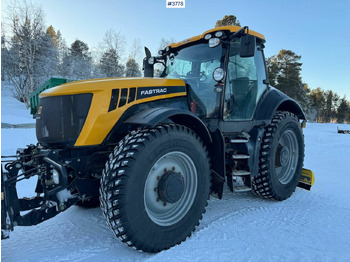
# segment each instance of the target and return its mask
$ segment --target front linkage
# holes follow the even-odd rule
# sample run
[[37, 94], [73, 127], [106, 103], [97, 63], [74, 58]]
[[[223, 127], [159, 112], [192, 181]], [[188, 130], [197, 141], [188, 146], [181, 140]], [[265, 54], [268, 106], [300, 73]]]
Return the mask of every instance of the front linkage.
[[[78, 198], [78, 194], [71, 194], [71, 189], [75, 180], [68, 181], [67, 168], [58, 162], [58, 151], [52, 150], [46, 150], [30, 144], [26, 149], [18, 149], [16, 156], [6, 157], [7, 158], [17, 158], [14, 160], [5, 160], [5, 172], [1, 165], [1, 239], [9, 238], [9, 232], [13, 230], [14, 226], [29, 226], [38, 224], [55, 216], [77, 202]], [[16, 186], [16, 183], [24, 179], [38, 175], [38, 181], [35, 190], [37, 196], [30, 198], [18, 198]], [[30, 211], [31, 211], [21, 215], [22, 211]]]

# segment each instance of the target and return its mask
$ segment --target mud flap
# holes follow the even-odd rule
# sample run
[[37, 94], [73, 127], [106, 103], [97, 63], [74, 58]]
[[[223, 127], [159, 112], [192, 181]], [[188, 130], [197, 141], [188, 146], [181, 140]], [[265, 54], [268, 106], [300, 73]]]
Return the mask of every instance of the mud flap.
[[297, 186], [304, 189], [309, 190], [311, 190], [311, 188], [313, 185], [315, 181], [314, 173], [310, 170], [308, 169], [304, 169], [303, 167], [302, 172], [302, 174], [300, 178], [299, 182]]

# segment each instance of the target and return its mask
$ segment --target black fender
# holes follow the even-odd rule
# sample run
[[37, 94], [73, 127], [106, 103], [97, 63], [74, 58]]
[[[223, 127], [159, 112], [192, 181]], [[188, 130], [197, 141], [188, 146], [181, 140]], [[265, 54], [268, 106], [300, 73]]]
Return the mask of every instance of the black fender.
[[257, 120], [265, 120], [270, 121], [273, 117], [276, 111], [288, 111], [296, 115], [300, 119], [306, 120], [305, 114], [303, 112], [299, 104], [294, 100], [282, 92], [274, 88], [270, 87], [269, 89], [263, 96], [258, 104], [255, 114], [254, 119]]
[[184, 109], [174, 108], [159, 107], [157, 108], [147, 109], [136, 114], [127, 119], [123, 124], [136, 125], [147, 126], [154, 127], [159, 124], [171, 121], [177, 124], [183, 125], [191, 129], [196, 133], [203, 139], [206, 144], [211, 144], [212, 142], [211, 134], [206, 126], [203, 121], [190, 111]]
[[222, 198], [223, 186], [225, 179], [225, 165], [224, 142], [223, 137], [219, 129], [215, 130], [214, 132], [210, 132], [204, 122], [197, 116], [188, 110], [176, 108], [170, 108], [161, 107], [144, 110], [129, 118], [123, 123], [129, 125], [147, 126], [154, 127], [161, 123], [167, 123], [171, 122], [188, 127], [196, 133], [203, 141], [209, 153], [209, 156], [211, 160], [212, 178], [212, 187], [211, 189], [213, 193], [217, 193], [219, 198]]

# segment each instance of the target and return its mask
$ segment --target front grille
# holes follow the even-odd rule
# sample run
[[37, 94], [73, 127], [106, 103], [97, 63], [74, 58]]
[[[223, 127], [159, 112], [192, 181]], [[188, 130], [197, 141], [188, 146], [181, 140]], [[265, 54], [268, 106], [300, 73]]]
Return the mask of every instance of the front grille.
[[92, 94], [78, 94], [76, 95], [72, 95], [48, 97], [41, 98], [36, 122], [36, 133], [38, 141], [45, 145], [60, 144], [73, 145], [77, 139], [83, 127], [89, 110], [92, 98]]

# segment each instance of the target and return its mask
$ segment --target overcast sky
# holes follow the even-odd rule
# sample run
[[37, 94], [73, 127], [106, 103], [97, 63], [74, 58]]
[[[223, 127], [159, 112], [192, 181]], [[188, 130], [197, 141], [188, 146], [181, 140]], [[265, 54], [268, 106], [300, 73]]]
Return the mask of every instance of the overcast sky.
[[[142, 45], [147, 45], [154, 54], [159, 47], [161, 38], [169, 39], [173, 38], [178, 41], [200, 34], [209, 29], [214, 27], [216, 20], [220, 19], [225, 15], [235, 14], [243, 26], [247, 25], [252, 29], [265, 35], [267, 41], [265, 51], [266, 58], [277, 53], [281, 49], [289, 49], [302, 56], [302, 79], [312, 88], [320, 87], [326, 90], [331, 89], [337, 92], [341, 97], [345, 94], [350, 101], [350, 54], [349, 50], [350, 42], [350, 0], [329, 1], [283, 0], [186, 0], [186, 7], [182, 9], [172, 9], [166, 8], [166, 0], [32, 0], [32, 2], [40, 4], [45, 14], [45, 22], [47, 26], [52, 25], [56, 30], [60, 30], [68, 45], [77, 39], [81, 40], [87, 43], [91, 49], [97, 48], [107, 30], [113, 29], [126, 37], [127, 47], [131, 47], [134, 39], [140, 39]], [[2, 18], [7, 6], [12, 0], [1, 0]]]

